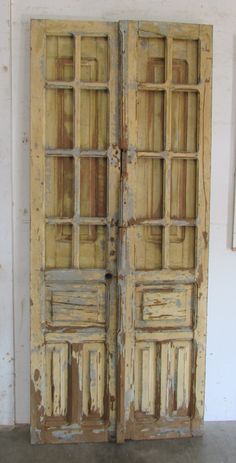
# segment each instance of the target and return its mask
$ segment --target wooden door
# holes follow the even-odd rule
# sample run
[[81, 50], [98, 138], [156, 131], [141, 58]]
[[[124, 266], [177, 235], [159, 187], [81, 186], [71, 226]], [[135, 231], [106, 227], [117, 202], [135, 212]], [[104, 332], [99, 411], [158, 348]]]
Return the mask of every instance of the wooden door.
[[32, 110], [31, 147], [32, 171], [31, 280], [31, 379], [32, 385], [31, 416], [32, 442], [86, 442], [133, 439], [151, 439], [194, 435], [200, 432], [203, 417], [204, 395], [209, 189], [211, 66], [211, 27], [124, 21], [120, 23], [32, 20]]
[[117, 25], [109, 23], [89, 23], [34, 20], [32, 24], [32, 188], [32, 258], [31, 269], [32, 317], [31, 321], [32, 343], [32, 441], [49, 442], [80, 442], [106, 441], [115, 431], [116, 364], [115, 360], [117, 299], [116, 295], [118, 208], [120, 173], [120, 155], [118, 147], [118, 44]]
[[119, 271], [120, 306], [118, 347], [119, 351], [119, 392], [117, 440], [121, 442], [125, 439], [149, 439], [190, 436], [201, 432], [204, 402], [205, 347], [206, 319], [209, 193], [211, 66], [211, 27], [207, 26], [137, 22], [121, 22], [121, 38], [123, 83], [122, 144], [122, 207], [120, 236], [121, 248]]

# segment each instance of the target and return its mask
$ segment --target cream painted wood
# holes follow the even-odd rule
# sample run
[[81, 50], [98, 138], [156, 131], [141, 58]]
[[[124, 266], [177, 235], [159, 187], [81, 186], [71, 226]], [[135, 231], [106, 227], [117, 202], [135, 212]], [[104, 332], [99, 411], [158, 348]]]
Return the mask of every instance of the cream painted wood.
[[32, 442], [84, 442], [133, 439], [150, 439], [196, 435], [201, 432], [204, 397], [209, 201], [211, 93], [211, 26], [204, 26], [128, 21], [112, 23], [34, 20], [32, 24], [32, 277]]

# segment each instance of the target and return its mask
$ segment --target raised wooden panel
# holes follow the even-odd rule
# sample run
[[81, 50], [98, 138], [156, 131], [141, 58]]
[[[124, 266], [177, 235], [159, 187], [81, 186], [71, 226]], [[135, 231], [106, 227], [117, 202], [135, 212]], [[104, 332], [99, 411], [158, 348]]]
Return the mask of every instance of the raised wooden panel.
[[156, 328], [185, 327], [191, 327], [192, 325], [193, 310], [195, 290], [193, 285], [183, 285], [178, 285], [143, 286], [137, 286], [136, 293], [136, 317], [137, 317], [135, 325], [139, 327], [151, 326]]
[[55, 80], [56, 81], [62, 80], [63, 81], [69, 81], [73, 80], [74, 76], [74, 38], [71, 36], [47, 36], [46, 41], [46, 76], [47, 80], [51, 81]]
[[47, 417], [66, 417], [68, 408], [68, 362], [69, 358], [68, 345], [67, 343], [55, 343], [46, 345], [45, 363], [46, 361], [45, 374], [46, 384], [45, 389], [46, 401], [45, 399], [46, 408], [45, 412]]
[[109, 80], [109, 71], [108, 66], [109, 62], [108, 39], [107, 37], [81, 37], [81, 80], [87, 82], [105, 82]]
[[171, 165], [171, 218], [178, 219], [190, 219], [196, 217], [196, 213], [197, 185], [197, 163], [195, 160], [177, 159], [173, 159]]
[[82, 415], [83, 419], [90, 418], [98, 419], [103, 417], [104, 413], [104, 404], [105, 382], [105, 349], [104, 344], [98, 343], [91, 343], [89, 342], [84, 344], [82, 356], [82, 365], [80, 365], [80, 375], [82, 375]]
[[46, 123], [45, 127], [46, 133], [46, 147], [50, 149], [55, 149], [59, 148], [64, 149], [73, 147], [73, 132], [74, 134], [73, 125], [73, 89], [63, 89], [46, 89]]
[[138, 270], [145, 270], [160, 269], [162, 266], [162, 227], [144, 225], [146, 226], [138, 225], [135, 228], [135, 268]]
[[79, 264], [80, 268], [105, 268], [106, 264], [107, 234], [106, 226], [94, 225], [80, 225], [79, 242]]
[[54, 157], [47, 157], [45, 163], [45, 180], [46, 184], [45, 193], [45, 206], [46, 210], [45, 212], [47, 217], [72, 217], [74, 213], [74, 159], [69, 157], [68, 158]]
[[56, 225], [46, 224], [45, 243], [45, 262], [46, 268], [72, 268], [72, 226], [69, 224], [60, 224]]
[[173, 42], [173, 50], [172, 54], [173, 58], [172, 67], [172, 79], [174, 83], [185, 84], [198, 84], [198, 54], [199, 40], [194, 40], [174, 39]]
[[62, 326], [73, 324], [84, 324], [86, 325], [94, 323], [105, 323], [105, 296], [106, 292], [104, 284], [97, 285], [79, 284], [70, 285], [66, 284], [62, 289], [61, 286], [52, 286], [52, 288], [47, 288], [47, 294], [46, 298], [47, 304], [47, 313], [48, 320], [55, 324], [64, 325]]
[[106, 217], [107, 195], [107, 160], [104, 158], [82, 158], [80, 162], [80, 215], [87, 217]]
[[138, 40], [138, 47], [137, 54], [138, 52], [137, 80], [138, 82], [161, 83], [165, 81], [165, 38], [157, 38], [143, 37]]
[[104, 90], [81, 90], [80, 119], [80, 147], [84, 150], [91, 150], [95, 149], [104, 150], [108, 148], [108, 139], [109, 135], [108, 124], [108, 119], [109, 115], [108, 110], [108, 92]]
[[156, 413], [157, 387], [157, 376], [156, 378], [157, 368], [156, 358], [157, 356], [156, 347], [156, 343], [152, 342], [140, 342], [136, 344], [135, 355], [135, 382], [134, 386], [135, 390], [135, 411], [146, 415], [150, 415], [154, 416]]
[[160, 412], [160, 417], [177, 416], [188, 416], [191, 412], [190, 408], [192, 369], [192, 343], [188, 341], [172, 341], [170, 342], [162, 343], [161, 348], [161, 389]]
[[197, 152], [198, 148], [198, 130], [197, 126], [198, 120], [198, 95], [196, 92], [178, 91], [176, 92], [172, 92], [171, 123], [171, 130], [172, 150], [175, 152]]
[[165, 104], [165, 96], [164, 92], [146, 91], [139, 91], [137, 95], [137, 146], [139, 151], [151, 151], [160, 152], [164, 150], [164, 136], [165, 116], [164, 112]]
[[195, 264], [195, 228], [190, 226], [188, 227], [170, 226], [170, 268], [175, 269], [190, 269], [194, 268]]
[[144, 218], [147, 219], [157, 219], [163, 217], [163, 161], [159, 159], [147, 159], [142, 157], [138, 159], [136, 169], [136, 219]]

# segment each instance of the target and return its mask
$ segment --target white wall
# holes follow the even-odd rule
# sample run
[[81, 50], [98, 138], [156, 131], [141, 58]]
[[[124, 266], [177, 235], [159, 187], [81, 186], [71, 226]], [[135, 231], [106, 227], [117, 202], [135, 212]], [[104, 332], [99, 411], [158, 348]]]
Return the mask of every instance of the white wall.
[[[13, 377], [12, 363], [6, 355], [12, 358], [13, 342], [13, 319], [15, 328], [15, 405], [17, 422], [28, 422], [29, 418], [29, 293], [28, 289], [29, 271], [29, 24], [30, 18], [65, 18], [85, 20], [89, 19], [96, 20], [141, 19], [164, 21], [172, 21], [214, 24], [213, 123], [211, 216], [209, 286], [206, 404], [205, 419], [210, 420], [236, 420], [236, 376], [235, 359], [236, 293], [236, 253], [230, 250], [232, 229], [233, 195], [233, 176], [236, 153], [236, 0], [48, 0], [12, 0], [11, 13], [12, 57], [12, 162], [10, 147], [11, 143], [9, 135], [10, 126], [9, 115], [10, 89], [4, 76], [3, 65], [8, 65], [9, 57], [7, 51], [1, 60], [0, 79], [0, 96], [3, 102], [0, 107], [2, 111], [0, 141], [4, 141], [4, 149], [1, 148], [0, 190], [0, 204], [5, 223], [0, 224], [2, 251], [0, 247], [0, 298], [2, 304], [0, 318], [0, 423], [11, 423], [14, 419], [13, 397], [12, 393]], [[10, 0], [1, 0], [1, 10], [6, 6], [5, 17], [1, 19], [4, 27], [1, 32], [7, 47], [9, 40], [8, 11], [7, 6]], [[13, 246], [14, 266], [11, 245], [12, 236], [11, 232], [11, 175], [13, 179]], [[12, 266], [14, 270], [14, 320], [12, 314]]]

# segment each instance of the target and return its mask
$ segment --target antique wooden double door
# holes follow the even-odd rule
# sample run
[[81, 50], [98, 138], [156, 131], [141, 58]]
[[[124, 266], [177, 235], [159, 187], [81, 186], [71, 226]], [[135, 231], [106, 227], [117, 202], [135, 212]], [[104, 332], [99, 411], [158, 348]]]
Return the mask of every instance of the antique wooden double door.
[[32, 442], [66, 443], [134, 439], [152, 439], [195, 435], [201, 432], [204, 402], [209, 192], [211, 96], [211, 26], [128, 21], [118, 23], [32, 20], [32, 102], [31, 154], [32, 158], [31, 283], [31, 373], [32, 387], [31, 416]]

